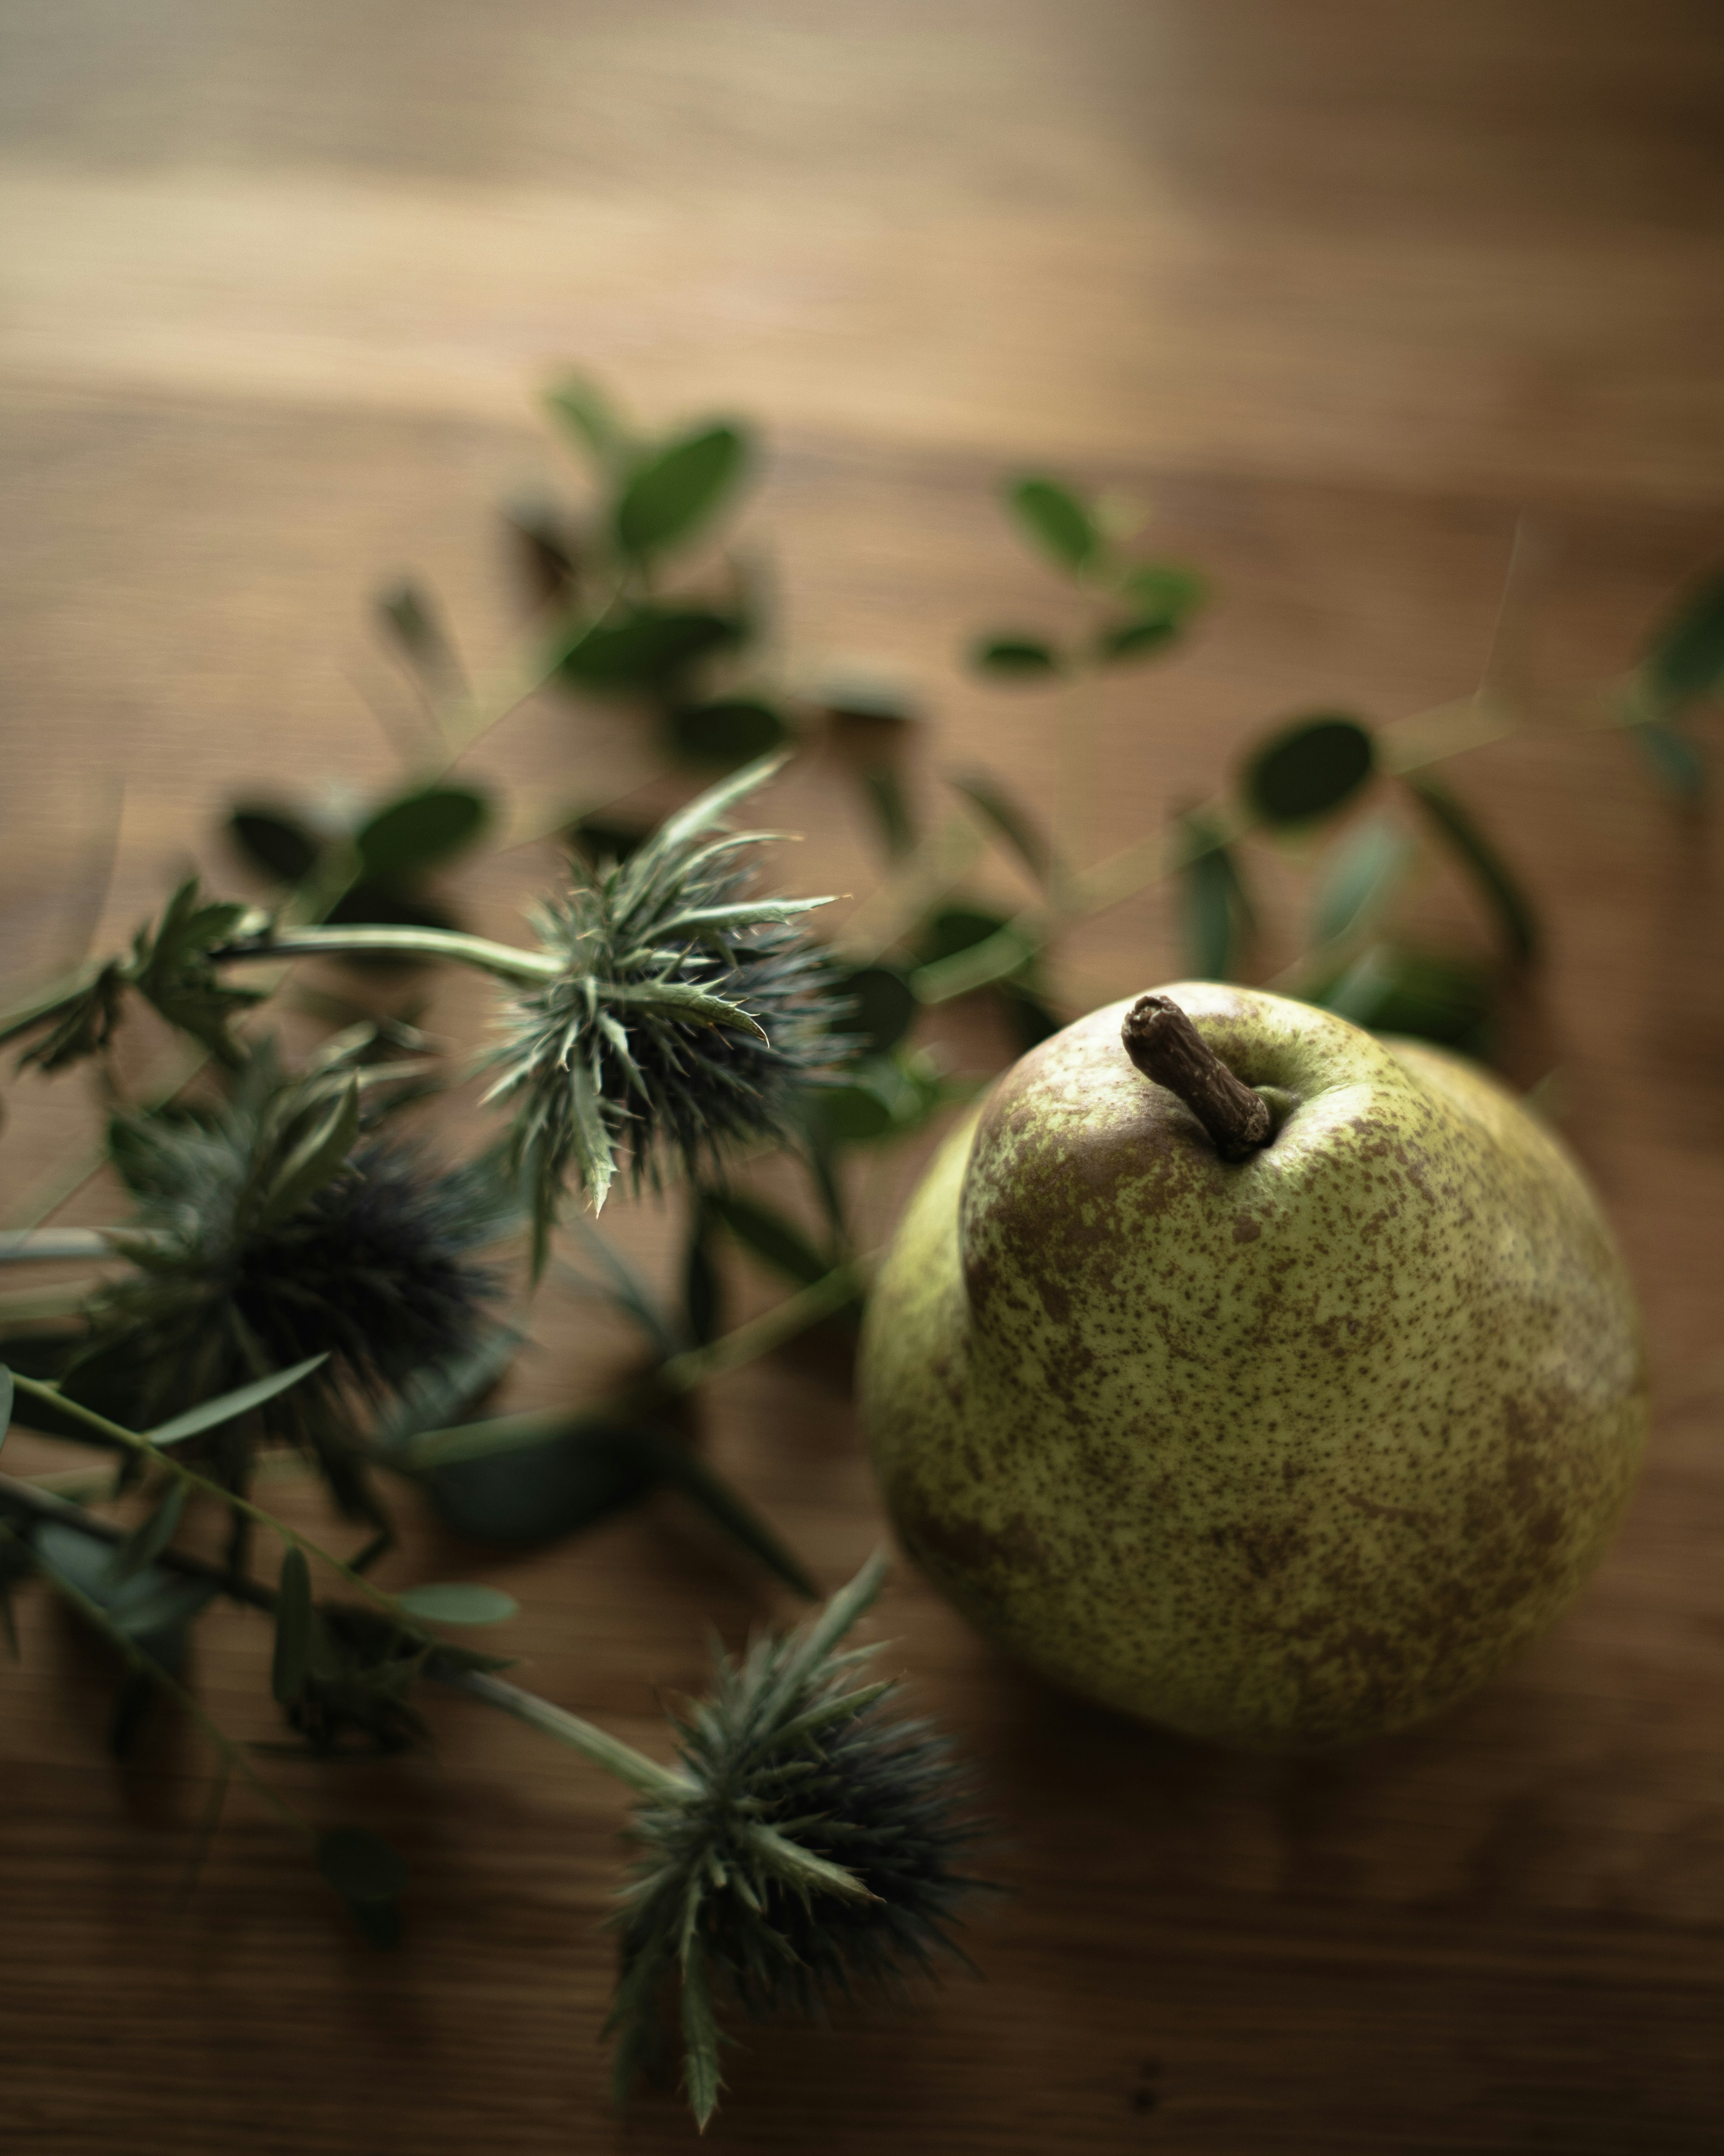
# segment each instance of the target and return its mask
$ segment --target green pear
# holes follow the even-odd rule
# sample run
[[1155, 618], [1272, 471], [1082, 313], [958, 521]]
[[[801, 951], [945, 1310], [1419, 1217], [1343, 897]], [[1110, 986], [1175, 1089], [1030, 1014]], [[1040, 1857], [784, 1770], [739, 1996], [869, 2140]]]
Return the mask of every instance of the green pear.
[[[1626, 1273], [1596, 1199], [1560, 1142], [1487, 1074], [1423, 1044], [1384, 1044], [1330, 1014], [1263, 992], [1190, 983], [1085, 1017], [1026, 1055], [943, 1146], [905, 1215], [870, 1301], [859, 1361], [863, 1413], [885, 1500], [906, 1553], [983, 1635], [1080, 1694], [1193, 1736], [1256, 1749], [1305, 1750], [1365, 1739], [1436, 1714], [1489, 1677], [1559, 1615], [1598, 1561], [1627, 1500], [1644, 1445], [1648, 1409], [1641, 1333]], [[1150, 1077], [1121, 1033], [1166, 1020], [1191, 1050]]]

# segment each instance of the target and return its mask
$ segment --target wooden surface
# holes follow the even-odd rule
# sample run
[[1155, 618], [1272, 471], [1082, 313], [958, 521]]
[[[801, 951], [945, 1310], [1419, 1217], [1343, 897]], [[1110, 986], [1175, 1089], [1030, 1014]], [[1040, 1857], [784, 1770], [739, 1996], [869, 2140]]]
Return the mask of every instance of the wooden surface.
[[[365, 624], [367, 593], [403, 567], [434, 583], [476, 660], [500, 653], [517, 617], [494, 511], [509, 493], [572, 481], [529, 403], [552, 362], [592, 365], [656, 418], [727, 405], [759, 416], [775, 450], [754, 527], [772, 536], [797, 665], [854, 659], [920, 684], [921, 778], [983, 757], [1039, 798], [1054, 792], [1059, 705], [967, 683], [953, 656], [977, 627], [1058, 610], [992, 501], [1002, 471], [1045, 462], [1147, 500], [1157, 545], [1202, 562], [1220, 598], [1188, 651], [1111, 690], [1093, 716], [1097, 783], [1060, 796], [1080, 856], [1123, 844], [1213, 785], [1265, 720], [1316, 701], [1397, 717], [1474, 687], [1491, 644], [1518, 519], [1523, 539], [1500, 660], [1548, 722], [1457, 767], [1556, 926], [1524, 1055], [1557, 1065], [1568, 1130], [1601, 1183], [1644, 1293], [1660, 1406], [1650, 1467], [1621, 1542], [1571, 1618], [1508, 1676], [1437, 1727], [1343, 1758], [1285, 1763], [1221, 1757], [1087, 1712], [1015, 1676], [902, 1573], [879, 1620], [920, 1701], [951, 1721], [984, 1774], [1007, 1897], [973, 1927], [984, 1976], [824, 2029], [751, 2033], [711, 2140], [752, 2152], [1692, 2152], [1724, 2143], [1724, 1361], [1716, 1317], [1724, 1187], [1718, 867], [1712, 824], [1660, 803], [1623, 740], [1565, 726], [1557, 691], [1620, 665], [1670, 589], [1717, 550], [1723, 482], [1717, 15], [1708, 5], [1149, 0], [885, 0], [879, 5], [229, 4], [14, 0], [0, 29], [4, 223], [3, 972], [44, 968], [80, 945], [123, 776], [121, 845], [100, 932], [126, 932], [189, 853], [230, 879], [213, 824], [233, 789], [383, 783], [406, 704]], [[271, 1820], [237, 1799], [196, 1898], [173, 1905], [203, 1764], [192, 1734], [167, 1724], [123, 1775], [100, 1753], [106, 1666], [34, 1601], [17, 1667], [0, 1665], [0, 2143], [25, 2156], [672, 2149], [693, 2136], [673, 2098], [606, 2110], [599, 2048], [619, 1794], [539, 1740], [461, 1703], [438, 1707], [436, 1759], [285, 1778], [318, 1816], [387, 1824], [414, 1866], [404, 1953], [367, 1949]], [[547, 1695], [654, 1745], [656, 1694], [698, 1684], [708, 1621], [734, 1641], [771, 1601], [669, 1502], [526, 1561], [452, 1550], [422, 1525], [387, 1576], [492, 1578], [523, 1604], [503, 1641]], [[793, 1358], [721, 1383], [705, 1409], [712, 1453], [835, 1584], [880, 1529], [849, 1414], [830, 1373]], [[596, 803], [651, 778], [651, 761], [617, 719], [546, 704], [499, 732], [478, 768]], [[1152, 984], [1172, 963], [1167, 901], [1149, 894], [1073, 937], [1055, 974], [1069, 1009]], [[817, 754], [782, 787], [774, 816], [809, 833], [796, 886], [865, 891], [875, 876], [862, 818]], [[80, 1085], [9, 1080], [0, 1178], [21, 1199], [90, 1126]], [[264, 1735], [262, 1625], [234, 1616], [201, 1634], [198, 1682], [236, 1732]], [[551, 1302], [521, 1399], [554, 1399], [604, 1368], [616, 1339], [578, 1305]], [[477, 870], [468, 903], [499, 934], [543, 864], [527, 854]], [[1000, 1045], [961, 1012], [947, 1029], [972, 1069]], [[618, 1229], [661, 1260], [671, 1228], [646, 1210]], [[480, 1003], [452, 987], [439, 1016], [470, 1026]]]

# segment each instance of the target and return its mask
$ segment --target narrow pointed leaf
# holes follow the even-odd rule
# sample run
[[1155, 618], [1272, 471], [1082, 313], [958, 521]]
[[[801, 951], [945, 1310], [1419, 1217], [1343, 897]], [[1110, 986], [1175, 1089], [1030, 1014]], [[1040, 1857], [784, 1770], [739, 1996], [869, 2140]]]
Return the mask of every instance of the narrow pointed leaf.
[[684, 437], [659, 452], [636, 471], [615, 506], [614, 530], [618, 544], [625, 553], [641, 559], [688, 540], [715, 513], [741, 475], [747, 455], [744, 436], [734, 427], [719, 426]]
[[172, 1543], [184, 1513], [187, 1488], [177, 1481], [168, 1488], [145, 1520], [114, 1550], [111, 1574], [116, 1583], [131, 1579], [154, 1562]]
[[777, 1271], [804, 1286], [825, 1277], [831, 1269], [830, 1261], [816, 1250], [799, 1228], [777, 1210], [750, 1198], [721, 1192], [710, 1194], [706, 1202], [711, 1212], [746, 1248]]
[[347, 1081], [315, 1127], [289, 1155], [259, 1213], [259, 1225], [270, 1226], [289, 1219], [312, 1196], [340, 1173], [358, 1135], [361, 1110], [361, 1092], [357, 1075]]
[[702, 1956], [697, 1945], [692, 1945], [685, 1958], [681, 1973], [680, 2019], [685, 2046], [685, 2076], [686, 2097], [700, 2131], [703, 2132], [716, 2112], [722, 2085], [719, 2063], [719, 2035]]
[[1053, 850], [1046, 837], [1031, 816], [992, 774], [981, 769], [949, 773], [949, 783], [966, 797], [1038, 883], [1046, 887], [1053, 868]]
[[5, 1437], [10, 1425], [15, 1389], [10, 1370], [0, 1365], [0, 1446], [3, 1446]]
[[971, 661], [979, 670], [1004, 677], [1026, 680], [1047, 677], [1059, 671], [1060, 661], [1054, 648], [1043, 639], [1023, 632], [997, 632], [981, 639], [972, 647]]
[[1315, 891], [1311, 932], [1317, 944], [1339, 941], [1372, 921], [1394, 896], [1412, 862], [1414, 850], [1405, 834], [1392, 819], [1372, 816], [1334, 844], [1324, 860]]
[[598, 385], [581, 375], [568, 374], [544, 395], [545, 407], [567, 433], [587, 453], [602, 473], [611, 473], [627, 456], [629, 446], [629, 431]]
[[288, 1705], [300, 1698], [310, 1671], [315, 1618], [308, 1562], [302, 1550], [295, 1545], [284, 1553], [279, 1579], [271, 1677], [272, 1695], [278, 1703]]
[[1676, 710], [1690, 701], [1724, 694], [1724, 572], [1716, 572], [1684, 595], [1655, 636], [1644, 663], [1644, 673], [1657, 700], [1667, 709]]
[[505, 1621], [518, 1614], [518, 1604], [505, 1593], [475, 1583], [427, 1584], [404, 1590], [395, 1598], [400, 1607], [416, 1618], [432, 1623], [461, 1625], [485, 1625]]
[[1537, 924], [1532, 905], [1503, 858], [1458, 798], [1435, 780], [1416, 775], [1407, 783], [1428, 818], [1469, 874], [1496, 918], [1506, 948], [1512, 957], [1524, 963], [1535, 957], [1538, 941]]
[[1098, 553], [1101, 539], [1085, 507], [1070, 490], [1055, 481], [1042, 477], [1028, 477], [1015, 483], [1008, 490], [1008, 501], [1021, 527], [1056, 565], [1068, 571], [1081, 570]]
[[327, 1360], [326, 1351], [203, 1404], [145, 1434], [151, 1444], [164, 1448], [228, 1422], [288, 1390]]

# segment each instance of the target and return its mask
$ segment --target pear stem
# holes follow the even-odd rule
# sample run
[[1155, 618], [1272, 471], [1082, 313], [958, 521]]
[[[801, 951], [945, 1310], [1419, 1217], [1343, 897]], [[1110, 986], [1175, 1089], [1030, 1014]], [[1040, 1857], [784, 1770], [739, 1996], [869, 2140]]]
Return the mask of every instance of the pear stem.
[[1200, 1121], [1224, 1159], [1239, 1163], [1262, 1147], [1271, 1135], [1272, 1118], [1268, 1104], [1228, 1068], [1206, 1044], [1185, 1011], [1165, 994], [1148, 993], [1138, 998], [1122, 1023], [1121, 1037], [1126, 1053], [1141, 1073], [1175, 1093]]

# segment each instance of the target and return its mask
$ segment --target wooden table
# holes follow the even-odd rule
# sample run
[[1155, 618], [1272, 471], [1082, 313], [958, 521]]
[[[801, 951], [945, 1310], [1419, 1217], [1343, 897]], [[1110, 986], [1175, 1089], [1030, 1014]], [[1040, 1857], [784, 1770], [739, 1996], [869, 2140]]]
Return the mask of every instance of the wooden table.
[[[1476, 685], [1521, 533], [1496, 664], [1542, 723], [1455, 768], [1554, 924], [1527, 1057], [1559, 1065], [1567, 1128], [1602, 1184], [1644, 1292], [1660, 1406], [1651, 1466], [1621, 1542], [1571, 1618], [1507, 1676], [1440, 1725], [1346, 1757], [1292, 1763], [1224, 1758], [1085, 1711], [1014, 1675], [902, 1573], [877, 1620], [921, 1702], [950, 1720], [984, 1774], [1007, 1897], [972, 1928], [984, 1975], [824, 2030], [751, 2032], [711, 2139], [752, 2151], [1677, 2152], [1724, 2143], [1724, 1360], [1716, 1317], [1724, 1183], [1718, 864], [1711, 818], [1659, 799], [1624, 739], [1568, 724], [1562, 690], [1621, 666], [1672, 590], [1716, 548], [1723, 479], [1716, 18], [1704, 6], [1391, 5], [925, 0], [731, 5], [97, 8], [13, 7], [3, 84], [6, 852], [0, 866], [9, 976], [49, 966], [82, 939], [123, 776], [122, 839], [99, 932], [127, 933], [189, 854], [229, 880], [215, 820], [233, 791], [386, 783], [406, 704], [366, 624], [367, 593], [404, 567], [434, 585], [476, 660], [501, 651], [519, 617], [495, 511], [510, 492], [572, 483], [530, 398], [555, 362], [587, 364], [658, 419], [714, 407], [757, 414], [773, 447], [756, 526], [773, 534], [797, 665], [862, 660], [920, 688], [920, 785], [981, 759], [1038, 799], [1057, 792], [1058, 706], [978, 688], [956, 661], [973, 629], [1058, 609], [994, 503], [1001, 474], [1046, 465], [1143, 498], [1157, 546], [1203, 563], [1219, 598], [1187, 650], [1110, 690], [1092, 721], [1099, 785], [1065, 788], [1065, 838], [1080, 858], [1120, 846], [1215, 784], [1266, 719], [1321, 703], [1394, 719]], [[459, 1702], [436, 1708], [437, 1758], [284, 1779], [317, 1815], [387, 1824], [414, 1866], [404, 1952], [367, 1948], [270, 1819], [237, 1799], [194, 1898], [173, 1900], [203, 1767], [192, 1733], [165, 1722], [124, 1774], [102, 1757], [103, 1656], [33, 1600], [0, 1727], [0, 2141], [22, 2155], [676, 2148], [692, 2131], [671, 2096], [608, 2112], [599, 2048], [618, 1796], [576, 1761]], [[401, 1583], [465, 1568], [522, 1602], [503, 1640], [548, 1696], [654, 1746], [657, 1695], [699, 1684], [706, 1623], [736, 1640], [769, 1599], [669, 1502], [525, 1560], [453, 1549], [421, 1522], [387, 1576]], [[721, 1383], [705, 1407], [711, 1452], [834, 1584], [880, 1532], [864, 1460], [833, 1375], [793, 1358]], [[494, 737], [480, 769], [594, 803], [652, 779], [653, 762], [623, 722], [545, 703]], [[1054, 977], [1072, 1009], [1166, 977], [1175, 942], [1167, 895], [1148, 893], [1070, 937]], [[862, 813], [817, 755], [782, 788], [774, 814], [810, 834], [796, 886], [865, 891], [877, 874]], [[19, 1199], [89, 1125], [79, 1082], [9, 1081], [0, 1172]], [[202, 1631], [198, 1681], [236, 1732], [264, 1736], [262, 1623], [234, 1615]], [[553, 1301], [521, 1398], [567, 1395], [617, 1352], [603, 1322]], [[475, 917], [502, 934], [540, 862], [516, 855], [468, 880]], [[665, 1263], [675, 1223], [644, 1208], [618, 1229]], [[975, 1069], [1001, 1045], [961, 1013], [951, 1036]], [[63, 1217], [100, 1220], [115, 1201], [95, 1188]]]

